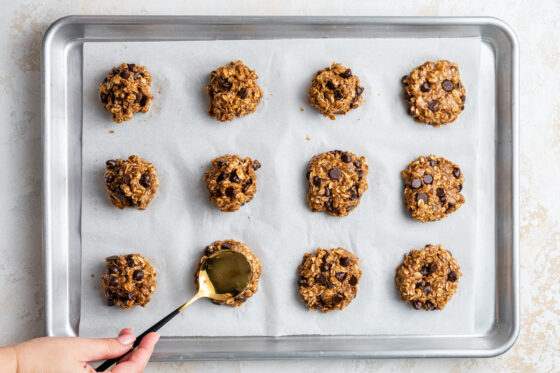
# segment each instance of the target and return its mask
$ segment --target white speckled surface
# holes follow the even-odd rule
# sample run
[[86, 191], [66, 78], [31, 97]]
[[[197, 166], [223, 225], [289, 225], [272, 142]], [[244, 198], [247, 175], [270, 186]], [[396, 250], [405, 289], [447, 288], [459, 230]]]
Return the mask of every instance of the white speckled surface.
[[313, 15], [402, 15], [435, 16], [483, 15], [500, 17], [517, 31], [521, 46], [521, 152], [520, 157], [521, 179], [521, 332], [517, 344], [504, 355], [491, 359], [311, 361], [155, 363], [149, 365], [146, 372], [187, 371], [239, 371], [258, 372], [303, 371], [399, 372], [405, 371], [486, 372], [500, 371], [515, 372], [560, 372], [560, 234], [559, 221], [560, 199], [557, 194], [560, 177], [558, 163], [560, 159], [560, 65], [560, 36], [558, 29], [560, 2], [554, 0], [530, 1], [487, 0], [453, 1], [371, 1], [249, 0], [192, 1], [178, 0], [163, 2], [144, 0], [111, 2], [95, 0], [67, 1], [45, 0], [41, 2], [1, 0], [0, 21], [0, 163], [1, 167], [0, 188], [0, 227], [0, 344], [13, 343], [42, 335], [41, 209], [40, 204], [41, 163], [40, 146], [40, 45], [43, 32], [50, 23], [62, 16], [72, 14]]

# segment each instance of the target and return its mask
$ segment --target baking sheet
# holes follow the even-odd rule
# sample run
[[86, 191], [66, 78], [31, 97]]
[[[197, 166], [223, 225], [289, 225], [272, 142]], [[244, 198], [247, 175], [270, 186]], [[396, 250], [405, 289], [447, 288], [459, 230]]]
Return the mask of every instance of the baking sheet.
[[[473, 333], [478, 315], [493, 311], [493, 287], [475, 279], [487, 269], [480, 263], [494, 254], [482, 245], [494, 239], [485, 227], [483, 208], [492, 204], [484, 180], [492, 179], [493, 147], [479, 146], [481, 138], [494, 135], [479, 120], [480, 38], [457, 38], [449, 39], [353, 39], [131, 43], [84, 43], [84, 60], [82, 238], [82, 279], [80, 336], [112, 336], [122, 327], [133, 326], [139, 333], [194, 294], [193, 274], [202, 249], [214, 240], [232, 238], [245, 242], [261, 260], [263, 268], [259, 292], [239, 308], [220, 307], [203, 300], [196, 303], [160, 331], [165, 336], [201, 336], [331, 334], [368, 335], [452, 335]], [[466, 176], [464, 194], [468, 202], [457, 212], [439, 222], [422, 224], [409, 219], [402, 205], [402, 181], [399, 172], [420, 154], [441, 155], [459, 164]], [[369, 187], [358, 208], [343, 219], [310, 212], [306, 204], [305, 168], [313, 154], [335, 149], [348, 150], [367, 157], [370, 168]], [[295, 283], [297, 266], [303, 254], [318, 247], [340, 247], [347, 248], [359, 256], [363, 274], [356, 299], [343, 311], [326, 314], [308, 311], [299, 300]], [[463, 273], [458, 292], [443, 312], [416, 312], [400, 300], [394, 285], [394, 274], [404, 252], [428, 243], [443, 243], [459, 261]], [[459, 63], [467, 94], [467, 107], [454, 124], [438, 129], [414, 123], [401, 99], [400, 77], [419, 64], [442, 57]], [[204, 90], [210, 70], [238, 58], [257, 71], [264, 97], [256, 113], [226, 125], [206, 115], [207, 101]], [[158, 287], [147, 307], [126, 311], [105, 306], [100, 280], [106, 255], [140, 252], [158, 269]], [[154, 98], [149, 114], [137, 114], [132, 121], [117, 126], [98, 102], [98, 86], [109, 69], [123, 61], [145, 65], [152, 74]], [[234, 213], [222, 213], [209, 202], [202, 176], [212, 159], [228, 152], [261, 160], [257, 193], [253, 201]], [[136, 154], [155, 164], [161, 188], [146, 211], [118, 210], [109, 204], [103, 182], [104, 160]], [[366, 104], [333, 122], [323, 117], [306, 103], [306, 92], [313, 73], [335, 61], [342, 62], [361, 78]]]

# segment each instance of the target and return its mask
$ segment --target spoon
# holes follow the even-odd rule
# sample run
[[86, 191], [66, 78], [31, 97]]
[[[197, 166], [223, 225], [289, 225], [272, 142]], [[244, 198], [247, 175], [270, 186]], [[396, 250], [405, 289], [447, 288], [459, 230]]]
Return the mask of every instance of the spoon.
[[96, 369], [98, 373], [106, 370], [136, 348], [140, 343], [143, 337], [150, 333], [158, 330], [188, 306], [198, 299], [205, 297], [220, 301], [224, 301], [228, 299], [233, 298], [242, 293], [249, 284], [252, 274], [250, 265], [245, 256], [241, 253], [230, 250], [221, 250], [211, 255], [203, 262], [199, 271], [198, 281], [199, 289], [197, 294], [138, 336], [133, 345], [131, 350], [119, 357], [107, 360]]

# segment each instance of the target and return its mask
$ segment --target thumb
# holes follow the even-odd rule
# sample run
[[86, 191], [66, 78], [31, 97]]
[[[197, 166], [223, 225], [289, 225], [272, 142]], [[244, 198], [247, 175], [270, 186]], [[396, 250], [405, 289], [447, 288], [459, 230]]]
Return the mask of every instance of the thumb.
[[117, 357], [129, 351], [132, 347], [132, 345], [136, 338], [134, 336], [129, 329], [121, 331], [121, 332], [117, 338], [90, 339], [84, 338], [78, 338], [75, 340], [76, 346], [75, 345], [76, 350], [79, 354], [80, 359], [84, 361], [94, 361], [104, 359], [108, 359]]

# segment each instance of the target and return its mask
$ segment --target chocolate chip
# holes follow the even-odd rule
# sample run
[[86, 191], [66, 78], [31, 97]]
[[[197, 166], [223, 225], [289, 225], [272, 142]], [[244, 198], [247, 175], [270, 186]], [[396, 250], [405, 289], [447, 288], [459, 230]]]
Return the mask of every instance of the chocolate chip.
[[426, 92], [430, 91], [431, 87], [430, 83], [427, 81], [426, 81], [420, 86], [420, 90], [423, 92]]
[[248, 181], [244, 183], [242, 187], [244, 190], [249, 186], [252, 184], [253, 180], [251, 178], [247, 180]]
[[246, 296], [241, 294], [241, 295], [238, 296], [234, 299], [241, 303], [244, 303], [247, 299], [247, 297]]
[[342, 153], [341, 156], [341, 160], [345, 163], [350, 163], [352, 160], [352, 156], [348, 153]]
[[357, 170], [356, 172], [358, 177], [359, 177], [360, 180], [364, 175], [364, 172], [362, 170]]
[[324, 196], [329, 197], [332, 195], [330, 188], [328, 186], [324, 188]]
[[110, 169], [114, 169], [112, 168], [116, 167], [117, 163], [115, 160], [109, 160], [107, 161], [106, 162], [106, 167]]
[[348, 282], [349, 284], [353, 286], [357, 285], [358, 281], [357, 277], [353, 276], [351, 276]]
[[107, 293], [107, 299], [112, 300], [113, 300], [117, 297], [117, 293], [111, 290], [108, 290]]
[[349, 257], [341, 257], [339, 261], [340, 265], [344, 267], [348, 267], [346, 266], [350, 265], [350, 261], [351, 262]]
[[457, 84], [457, 89], [461, 89], [462, 85], [461, 81], [458, 81]]
[[112, 174], [109, 174], [106, 178], [106, 183], [109, 184], [113, 181], [114, 181], [115, 176], [113, 175], [115, 174], [110, 173]]
[[343, 301], [344, 300], [344, 296], [341, 294], [339, 293], [337, 293], [333, 295], [332, 300], [332, 305], [336, 305]]
[[232, 86], [232, 85], [227, 79], [221, 78], [218, 81], [219, 86], [224, 89], [227, 90], [229, 90]]
[[239, 98], [243, 99], [247, 98], [248, 94], [248, 92], [246, 88], [245, 87], [241, 87], [237, 94]]
[[411, 99], [413, 97], [412, 94], [411, 94], [407, 92], [405, 92], [404, 95], [405, 100], [407, 100], [407, 101]]
[[429, 273], [429, 265], [425, 265], [427, 266], [423, 266], [420, 270], [420, 273], [424, 276], [428, 275]]
[[109, 286], [113, 286], [114, 287], [119, 285], [119, 279], [116, 277], [111, 277], [109, 281]]
[[461, 174], [461, 172], [459, 168], [454, 168], [452, 172], [452, 173], [455, 178], [459, 178]]
[[359, 198], [359, 195], [358, 191], [357, 186], [354, 186], [350, 191], [350, 198], [351, 200], [355, 200]]
[[138, 92], [135, 93], [136, 98], [135, 99], [135, 103], [136, 103], [140, 102], [143, 96], [142, 93]]
[[401, 82], [404, 86], [406, 86], [408, 85], [407, 79], [408, 81], [408, 75], [404, 75], [403, 77], [402, 75]]
[[141, 72], [137, 72], [135, 73], [133, 78], [136, 80], [138, 77], [143, 76], [143, 74]]
[[418, 203], [421, 199], [425, 204], [428, 202], [428, 197], [426, 193], [421, 192], [416, 196], [416, 200]]
[[411, 186], [413, 189], [417, 189], [421, 187], [422, 185], [421, 180], [417, 178], [414, 178], [411, 182]]
[[123, 184], [129, 184], [131, 180], [131, 176], [128, 174], [124, 174], [123, 176], [122, 174], [122, 179], [121, 179]]
[[312, 181], [314, 185], [318, 187], [319, 186], [321, 185], [322, 181], [322, 179], [320, 177], [316, 176], [314, 176]]
[[100, 94], [100, 98], [103, 103], [108, 103], [108, 96], [105, 94]]
[[301, 275], [297, 281], [297, 284], [300, 286], [307, 286], [307, 278], [306, 278], [302, 276]]
[[442, 88], [447, 92], [449, 92], [453, 90], [453, 85], [452, 81], [448, 80], [444, 80], [442, 83]]
[[217, 184], [218, 183], [224, 180], [225, 179], [225, 175], [224, 173], [220, 173], [216, 179]]
[[427, 174], [423, 176], [423, 180], [425, 184], [431, 184], [433, 180], [433, 177], [431, 175]]
[[339, 74], [339, 76], [346, 79], [352, 76], [352, 72], [351, 69], [348, 69], [344, 72]]
[[455, 271], [451, 270], [448, 274], [447, 279], [449, 280], [447, 281], [453, 282], [457, 281], [458, 277], [457, 273]]
[[414, 309], [418, 310], [422, 309], [422, 302], [420, 301], [412, 301], [411, 304]]
[[143, 96], [141, 100], [140, 99], [140, 104], [142, 107], [146, 106], [148, 100], [148, 96]]
[[423, 285], [421, 281], [417, 282], [415, 285], [415, 289], [420, 288], [422, 288], [422, 284]]
[[428, 164], [429, 162], [430, 167], [434, 167], [436, 165], [436, 161], [432, 159], [428, 159]]
[[143, 187], [148, 188], [150, 184], [151, 179], [151, 175], [147, 173], [145, 174], [143, 174], [140, 179], [140, 183]]
[[222, 242], [221, 247], [224, 250], [229, 250], [233, 248], [233, 244], [230, 242]]
[[118, 199], [123, 200], [127, 197], [126, 196], [123, 191], [119, 188], [116, 192], [115, 190], [115, 195]]
[[329, 80], [326, 84], [326, 87], [332, 90], [334, 90], [336, 88], [333, 82]]
[[347, 275], [347, 273], [345, 272], [337, 272], [335, 275], [335, 277], [338, 281], [343, 282], [345, 279]]
[[363, 93], [364, 89], [363, 87], [357, 86], [356, 87], [356, 95], [359, 96]]
[[234, 170], [231, 174], [229, 178], [230, 181], [234, 183], [240, 183], [241, 180], [240, 179], [236, 172], [236, 170]]
[[121, 78], [126, 79], [128, 79], [130, 75], [130, 71], [127, 69], [124, 70], [119, 74]]
[[330, 270], [331, 266], [332, 265], [328, 263], [324, 263], [320, 266], [320, 270], [323, 272], [328, 272]]
[[331, 179], [338, 180], [342, 175], [342, 174], [339, 168], [333, 167], [335, 168], [330, 169], [328, 173], [328, 174]]
[[141, 281], [144, 277], [144, 271], [142, 270], [136, 270], [133, 274], [133, 279], [136, 281]]
[[362, 163], [361, 160], [357, 159], [359, 160], [357, 160], [354, 162], [354, 166], [357, 168], [361, 168], [362, 167]]
[[230, 187], [226, 189], [225, 194], [226, 196], [231, 198], [232, 197], [235, 195], [234, 188], [232, 187]]
[[127, 300], [133, 300], [134, 298], [134, 294], [131, 292], [129, 292], [125, 294], [124, 298]]
[[460, 184], [458, 186], [458, 191], [461, 192], [463, 188], [463, 186], [464, 185]]
[[208, 246], [204, 249], [204, 256], [208, 256], [212, 255], [215, 251], [214, 247]]
[[107, 273], [112, 274], [117, 274], [118, 272], [118, 267], [115, 265], [109, 265], [107, 268]]
[[455, 204], [451, 203], [449, 203], [447, 208], [446, 212], [448, 212], [454, 209], [455, 208]]
[[127, 260], [127, 266], [130, 267], [134, 267], [135, 265], [135, 263], [133, 259], [131, 258]]
[[106, 260], [111, 261], [116, 261], [118, 258], [118, 256], [114, 255], [113, 256], [107, 257]]
[[437, 188], [436, 191], [436, 195], [441, 198], [441, 197], [445, 197], [445, 193], [444, 189], [440, 188]]
[[259, 169], [260, 167], [261, 169], [261, 164], [258, 160], [254, 160], [253, 163], [253, 168], [255, 171]]
[[434, 262], [430, 264], [429, 269], [429, 273], [432, 274], [430, 273], [435, 273], [437, 270], [437, 264]]
[[429, 294], [431, 291], [432, 290], [430, 285], [428, 284], [427, 284], [422, 288], [424, 289], [422, 289], [425, 294]]
[[114, 306], [114, 304], [115, 304], [113, 299], [109, 299], [108, 297], [107, 301], [107, 305], [110, 306]]
[[340, 100], [344, 99], [344, 97], [343, 93], [339, 90], [335, 90], [334, 92], [334, 96], [335, 100]]
[[433, 310], [435, 307], [433, 303], [429, 300], [428, 299], [425, 303], [427, 311], [428, 310]]
[[434, 112], [438, 110], [440, 106], [439, 102], [434, 100], [435, 101], [430, 101], [428, 104], [428, 109]]
[[314, 279], [315, 279], [315, 283], [319, 285], [326, 285], [328, 281], [326, 276], [324, 274], [320, 273], [316, 275]]

